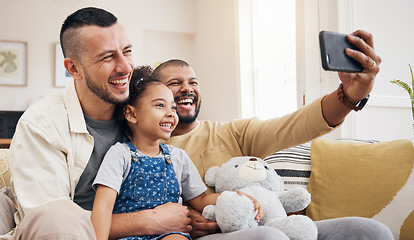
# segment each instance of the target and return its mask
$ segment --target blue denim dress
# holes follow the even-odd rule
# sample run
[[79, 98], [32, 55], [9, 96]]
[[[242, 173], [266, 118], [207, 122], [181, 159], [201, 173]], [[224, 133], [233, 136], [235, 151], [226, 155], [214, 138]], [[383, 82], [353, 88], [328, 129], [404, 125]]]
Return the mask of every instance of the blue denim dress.
[[[163, 156], [161, 157], [138, 156], [136, 147], [131, 142], [127, 142], [131, 155], [131, 163], [130, 172], [122, 184], [118, 195], [115, 202], [113, 213], [124, 213], [135, 212], [147, 209], [152, 209], [160, 205], [170, 202], [177, 203], [180, 195], [180, 188], [171, 159], [170, 151], [166, 145], [160, 143], [160, 149]], [[140, 240], [159, 239], [173, 233], [169, 233], [159, 236], [153, 235], [130, 237], [123, 239], [134, 240]], [[176, 233], [181, 234], [191, 239], [188, 235], [177, 232], [173, 232]]]

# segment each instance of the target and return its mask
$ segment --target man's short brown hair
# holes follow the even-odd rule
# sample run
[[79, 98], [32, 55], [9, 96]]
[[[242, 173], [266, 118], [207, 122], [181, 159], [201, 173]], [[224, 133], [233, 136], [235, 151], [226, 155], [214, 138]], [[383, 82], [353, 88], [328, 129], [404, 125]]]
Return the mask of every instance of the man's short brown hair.
[[60, 33], [60, 41], [64, 57], [71, 58], [75, 60], [80, 60], [83, 49], [83, 43], [82, 39], [80, 35], [80, 29], [85, 26], [91, 26], [93, 25], [103, 27], [107, 27], [111, 26], [117, 22], [118, 18], [111, 13], [105, 10], [93, 7], [88, 7], [80, 9], [68, 16], [62, 25]]

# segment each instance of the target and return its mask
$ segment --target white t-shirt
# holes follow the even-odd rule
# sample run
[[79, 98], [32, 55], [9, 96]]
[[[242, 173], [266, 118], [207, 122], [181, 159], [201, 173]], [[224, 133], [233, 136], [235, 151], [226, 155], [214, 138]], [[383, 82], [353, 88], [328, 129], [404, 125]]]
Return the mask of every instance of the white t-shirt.
[[[119, 193], [122, 184], [128, 175], [131, 165], [131, 156], [129, 147], [127, 145], [118, 142], [109, 149], [104, 158], [93, 183], [93, 188], [96, 189], [96, 185], [99, 184], [112, 188], [118, 193]], [[185, 151], [179, 148], [168, 145], [170, 152], [172, 162], [180, 188], [180, 194], [179, 203], [195, 198], [207, 190], [207, 189], [196, 168]], [[138, 150], [137, 150], [137, 156], [146, 156]], [[162, 153], [158, 156], [161, 157]]]

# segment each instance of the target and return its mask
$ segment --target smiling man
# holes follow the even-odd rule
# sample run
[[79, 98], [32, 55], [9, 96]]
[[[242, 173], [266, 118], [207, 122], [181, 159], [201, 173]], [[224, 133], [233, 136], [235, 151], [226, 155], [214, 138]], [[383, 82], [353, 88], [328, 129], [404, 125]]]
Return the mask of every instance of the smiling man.
[[[331, 93], [318, 99], [312, 103], [299, 109], [291, 114], [285, 116], [264, 121], [256, 118], [236, 120], [226, 123], [222, 123], [205, 120], [201, 122], [197, 120], [201, 102], [201, 94], [195, 72], [188, 63], [182, 60], [175, 59], [164, 62], [154, 69], [153, 76], [168, 86], [173, 93], [177, 106], [177, 112], [179, 116], [179, 123], [170, 138], [165, 143], [184, 149], [192, 160], [203, 178], [207, 170], [214, 166], [220, 166], [232, 157], [243, 156], [251, 156], [264, 157], [280, 150], [309, 141], [330, 131], [340, 124], [351, 109], [342, 99], [338, 98], [340, 91], [354, 105], [367, 96], [372, 89], [375, 77], [379, 70], [380, 57], [375, 54], [373, 47], [373, 40], [371, 35], [364, 31], [358, 31], [352, 34], [360, 37], [351, 36], [347, 38], [365, 52], [347, 51], [348, 55], [361, 63], [365, 68], [363, 72], [357, 74], [339, 73], [343, 86]], [[334, 240], [351, 239], [361, 239], [384, 240], [393, 239], [391, 232], [384, 224], [367, 218], [341, 218], [316, 222], [318, 229], [318, 239]], [[276, 229], [263, 227], [253, 228], [231, 233], [217, 233], [218, 227], [216, 223], [208, 221], [197, 212], [192, 209], [191, 214], [193, 231], [192, 229], [191, 236], [206, 240], [234, 239], [238, 240], [261, 239], [266, 240], [275, 239], [287, 239], [285, 235]], [[213, 188], [209, 188], [207, 192], [213, 192]]]
[[[65, 57], [64, 66], [74, 80], [68, 84], [64, 91], [44, 97], [25, 111], [19, 121], [11, 144], [9, 158], [12, 175], [12, 189], [17, 199], [18, 212], [16, 220], [17, 227], [6, 239], [95, 239], [95, 234], [89, 218], [95, 194], [92, 184], [106, 151], [117, 142], [127, 140], [114, 116], [116, 105], [125, 101], [129, 95], [129, 85], [134, 65], [132, 58], [132, 46], [123, 27], [112, 13], [99, 8], [90, 7], [79, 10], [68, 16], [62, 26], [60, 36], [61, 45]], [[189, 232], [191, 228], [187, 208], [179, 204], [163, 204], [155, 209], [135, 213], [117, 214], [112, 215], [111, 238], [120, 238], [130, 236], [160, 234], [174, 231]]]

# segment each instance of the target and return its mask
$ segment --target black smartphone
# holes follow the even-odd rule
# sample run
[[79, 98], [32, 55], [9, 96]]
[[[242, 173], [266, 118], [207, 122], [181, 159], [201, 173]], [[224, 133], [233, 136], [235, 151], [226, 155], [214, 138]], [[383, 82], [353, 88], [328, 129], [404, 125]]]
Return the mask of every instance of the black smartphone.
[[362, 72], [363, 68], [360, 63], [346, 55], [345, 50], [347, 48], [358, 50], [355, 45], [351, 44], [347, 39], [347, 35], [340, 33], [325, 31], [321, 31], [319, 34], [320, 49], [321, 55], [322, 65], [323, 69], [330, 71], [347, 72]]

